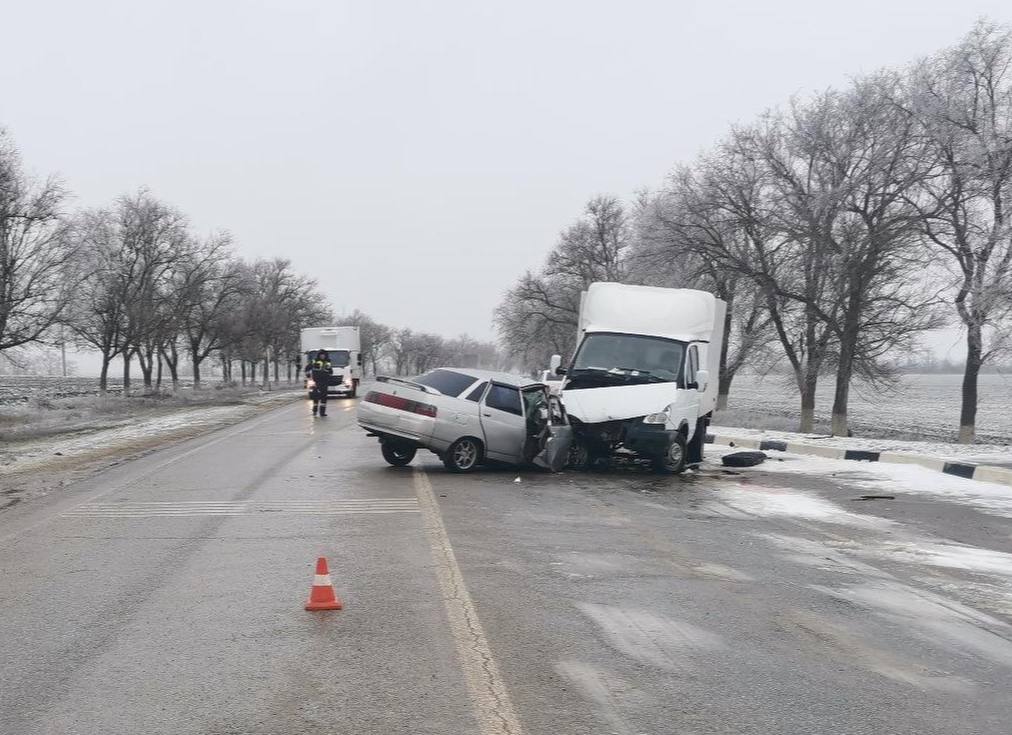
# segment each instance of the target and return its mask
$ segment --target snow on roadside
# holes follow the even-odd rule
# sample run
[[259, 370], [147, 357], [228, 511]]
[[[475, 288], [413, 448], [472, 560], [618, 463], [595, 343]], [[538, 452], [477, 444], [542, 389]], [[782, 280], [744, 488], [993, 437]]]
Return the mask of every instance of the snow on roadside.
[[747, 486], [723, 487], [717, 491], [720, 504], [747, 516], [778, 517], [850, 526], [867, 529], [883, 529], [893, 525], [893, 521], [875, 516], [859, 514], [844, 509], [832, 502], [811, 494], [774, 488], [766, 488], [751, 484]]
[[295, 394], [279, 392], [255, 397], [245, 403], [172, 409], [154, 414], [143, 414], [133, 419], [117, 420], [113, 426], [108, 425], [36, 439], [5, 443], [0, 449], [0, 476], [29, 471], [50, 469], [54, 464], [66, 465], [71, 461], [121, 449], [127, 451], [157, 446], [159, 441], [170, 441], [238, 421], [257, 412], [259, 407], [279, 404], [291, 400]]
[[[1012, 487], [1000, 484], [968, 479], [931, 470], [917, 465], [839, 460], [770, 451], [772, 461], [768, 460], [757, 468], [763, 472], [829, 476], [837, 475], [860, 494], [903, 494], [932, 496], [966, 504], [995, 515], [1012, 518]], [[785, 461], [775, 461], [781, 457]]]
[[750, 429], [712, 425], [709, 431], [718, 436], [739, 437], [760, 440], [773, 440], [805, 443], [832, 448], [904, 453], [931, 456], [942, 459], [986, 464], [994, 462], [1012, 463], [1012, 447], [998, 444], [980, 444], [964, 445], [942, 442], [909, 441], [852, 437], [840, 437], [769, 430]]

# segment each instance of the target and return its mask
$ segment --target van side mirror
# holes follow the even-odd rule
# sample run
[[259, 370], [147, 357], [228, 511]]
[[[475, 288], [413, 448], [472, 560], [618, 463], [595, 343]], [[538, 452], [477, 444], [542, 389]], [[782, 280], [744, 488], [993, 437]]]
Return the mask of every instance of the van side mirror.
[[702, 369], [696, 371], [696, 388], [698, 392], [703, 392], [707, 389], [709, 376], [708, 370]]
[[549, 370], [550, 373], [557, 373], [558, 369], [561, 365], [562, 360], [560, 354], [553, 354], [550, 359]]

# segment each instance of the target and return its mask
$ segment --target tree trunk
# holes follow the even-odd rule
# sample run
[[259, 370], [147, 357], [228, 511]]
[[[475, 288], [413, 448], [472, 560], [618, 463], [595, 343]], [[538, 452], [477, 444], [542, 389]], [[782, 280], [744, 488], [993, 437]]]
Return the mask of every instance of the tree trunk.
[[128, 351], [124, 353], [123, 358], [124, 362], [123, 367], [123, 391], [124, 395], [129, 395], [130, 389], [132, 353]]
[[718, 384], [718, 390], [716, 410], [725, 410], [728, 405], [728, 397], [730, 388], [734, 375], [733, 373], [729, 373], [722, 369], [719, 375]]
[[845, 437], [849, 435], [848, 416], [849, 389], [853, 374], [853, 367], [857, 338], [857, 334], [845, 334], [840, 344], [839, 360], [836, 373], [836, 381], [834, 393], [834, 401], [832, 409], [832, 416], [831, 435]]
[[247, 377], [246, 372], [246, 364], [245, 360], [240, 360], [241, 382], [243, 386], [245, 386]]
[[818, 379], [818, 372], [809, 368], [806, 375], [805, 374], [799, 386], [801, 397], [801, 413], [799, 429], [800, 433], [810, 433], [814, 432], [815, 416], [816, 394]]
[[275, 383], [280, 382], [279, 377], [279, 365], [277, 359], [274, 362], [274, 379]]
[[173, 392], [177, 391], [179, 387], [179, 376], [178, 372], [179, 360], [179, 353], [174, 343], [170, 347], [170, 354], [166, 361], [169, 369], [172, 382]]
[[979, 373], [983, 362], [982, 335], [981, 325], [968, 325], [967, 342], [967, 356], [962, 385], [962, 399], [958, 442], [962, 444], [972, 444], [975, 440], [975, 424], [978, 401], [978, 383]]
[[[200, 386], [200, 360], [196, 354], [192, 354], [192, 372], [194, 383], [194, 389], [198, 389]], [[225, 372], [223, 368], [223, 377]]]
[[154, 359], [152, 354], [143, 350], [138, 350], [138, 354], [139, 364], [142, 371], [143, 381], [145, 389], [149, 392], [152, 388], [153, 380]]
[[106, 394], [108, 387], [108, 374], [111, 358], [108, 353], [103, 353], [102, 358], [102, 364], [100, 373], [99, 388], [101, 393]]
[[159, 392], [162, 384], [163, 374], [163, 362], [162, 357], [159, 353], [155, 358], [157, 361], [157, 367], [156, 380], [155, 387]]
[[718, 392], [716, 410], [722, 410], [727, 408], [729, 390], [733, 379], [733, 373], [729, 374], [727, 368], [731, 331], [733, 323], [732, 314], [734, 299], [733, 300], [733, 290], [724, 295], [726, 306], [724, 318], [724, 325], [718, 371]]

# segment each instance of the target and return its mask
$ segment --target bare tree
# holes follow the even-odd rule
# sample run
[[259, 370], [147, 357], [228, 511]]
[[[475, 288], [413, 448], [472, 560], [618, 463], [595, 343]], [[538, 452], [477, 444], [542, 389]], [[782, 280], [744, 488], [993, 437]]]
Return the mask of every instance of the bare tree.
[[632, 238], [632, 226], [621, 203], [613, 196], [598, 196], [589, 201], [581, 218], [561, 233], [558, 243], [548, 256], [545, 266], [537, 273], [528, 272], [505, 295], [494, 316], [501, 342], [507, 350], [529, 368], [544, 366], [551, 353], [570, 354], [574, 348], [579, 308], [580, 292], [596, 281], [622, 281], [626, 275], [624, 256]]
[[41, 341], [49, 330], [63, 317], [68, 302], [70, 279], [68, 270], [75, 249], [61, 212], [66, 195], [60, 183], [52, 178], [40, 183], [32, 181], [23, 171], [19, 154], [7, 133], [0, 128], [0, 350]]
[[244, 283], [240, 264], [232, 256], [230, 236], [226, 233], [219, 233], [209, 237], [191, 249], [175, 268], [174, 281], [178, 317], [182, 326], [183, 337], [191, 365], [194, 386], [199, 387], [202, 379], [201, 366], [212, 353], [223, 348], [231, 334], [230, 319], [240, 309]]
[[1007, 349], [1012, 338], [1012, 231], [1009, 208], [1012, 197], [1012, 31], [981, 21], [961, 43], [919, 64], [911, 74], [909, 99], [900, 103], [920, 125], [935, 167], [935, 175], [923, 182], [913, 198], [920, 208], [924, 230], [929, 242], [948, 258], [954, 272], [954, 307], [967, 334], [959, 433], [960, 443], [972, 443], [975, 439], [979, 373], [983, 365]]
[[68, 317], [68, 324], [78, 345], [98, 350], [101, 354], [100, 391], [105, 392], [108, 387], [108, 373], [111, 361], [120, 353], [124, 345], [123, 332], [126, 325], [126, 284], [123, 277], [124, 268], [123, 253], [117, 234], [116, 223], [111, 212], [103, 210], [82, 213], [78, 218], [76, 230], [79, 241], [77, 271], [81, 274]]
[[361, 353], [363, 364], [371, 368], [373, 374], [377, 374], [377, 364], [383, 352], [390, 340], [392, 330], [388, 327], [377, 322], [368, 315], [356, 309], [351, 314], [337, 319], [336, 324], [340, 326], [355, 326], [359, 328], [361, 344]]

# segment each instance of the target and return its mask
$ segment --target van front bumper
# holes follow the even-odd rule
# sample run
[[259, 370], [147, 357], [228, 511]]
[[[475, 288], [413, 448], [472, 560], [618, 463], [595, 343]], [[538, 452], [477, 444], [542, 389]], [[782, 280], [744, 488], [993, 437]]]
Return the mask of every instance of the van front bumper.
[[626, 449], [640, 455], [651, 457], [657, 457], [666, 455], [678, 432], [668, 429], [664, 424], [647, 424], [640, 419], [627, 425], [623, 445]]

